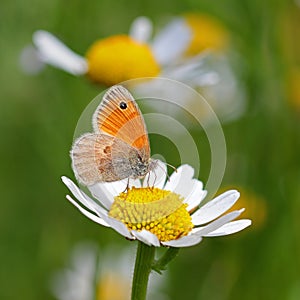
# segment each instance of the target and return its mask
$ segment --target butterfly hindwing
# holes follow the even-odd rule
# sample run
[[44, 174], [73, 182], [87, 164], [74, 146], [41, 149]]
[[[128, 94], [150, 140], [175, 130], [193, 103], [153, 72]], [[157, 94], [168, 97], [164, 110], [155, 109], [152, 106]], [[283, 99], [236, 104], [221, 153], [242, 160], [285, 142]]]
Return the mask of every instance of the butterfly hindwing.
[[123, 141], [115, 138], [106, 134], [101, 134], [87, 133], [76, 140], [71, 150], [72, 166], [77, 179], [84, 185], [92, 185], [98, 182], [110, 182], [119, 180], [133, 176], [130, 158], [138, 156], [138, 151]]

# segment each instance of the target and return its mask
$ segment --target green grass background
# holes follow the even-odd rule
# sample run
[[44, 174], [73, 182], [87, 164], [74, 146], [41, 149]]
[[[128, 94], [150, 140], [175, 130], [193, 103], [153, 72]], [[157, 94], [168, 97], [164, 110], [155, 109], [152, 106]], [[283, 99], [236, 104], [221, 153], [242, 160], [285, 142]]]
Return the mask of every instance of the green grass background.
[[[235, 0], [213, 1], [206, 0], [128, 1], [67, 1], [5, 0], [0, 3], [0, 123], [1, 144], [0, 151], [1, 164], [0, 169], [1, 198], [0, 218], [0, 299], [46, 300], [53, 298], [49, 290], [49, 278], [55, 270], [62, 267], [74, 245], [81, 240], [94, 240], [101, 246], [118, 243], [125, 246], [128, 242], [112, 231], [98, 226], [83, 216], [65, 200], [66, 189], [59, 179], [61, 175], [73, 176], [70, 166], [69, 151], [77, 121], [84, 108], [103, 89], [89, 83], [87, 79], [77, 78], [50, 67], [37, 76], [32, 77], [24, 75], [19, 66], [19, 54], [23, 47], [29, 43], [33, 32], [38, 29], [50, 30], [78, 52], [84, 54], [89, 45], [97, 39], [118, 33], [126, 33], [132, 20], [139, 15], [149, 16], [157, 25], [167, 17], [190, 11], [200, 11], [210, 13], [223, 21], [232, 34], [233, 46], [243, 59], [242, 79], [246, 84], [248, 107], [243, 117], [223, 126], [228, 148], [228, 164], [223, 184], [242, 185], [262, 196], [267, 204], [267, 219], [263, 227], [258, 230], [248, 230], [233, 237], [207, 239], [198, 246], [182, 250], [178, 258], [170, 266], [168, 285], [165, 289], [171, 300], [192, 299], [284, 299], [293, 300], [300, 299], [300, 222], [299, 113], [289, 102], [288, 78], [291, 70], [299, 64], [298, 49], [300, 9], [294, 2], [286, 0]], [[153, 137], [153, 147], [158, 149], [159, 144]], [[170, 152], [168, 158], [171, 163], [174, 158]]]

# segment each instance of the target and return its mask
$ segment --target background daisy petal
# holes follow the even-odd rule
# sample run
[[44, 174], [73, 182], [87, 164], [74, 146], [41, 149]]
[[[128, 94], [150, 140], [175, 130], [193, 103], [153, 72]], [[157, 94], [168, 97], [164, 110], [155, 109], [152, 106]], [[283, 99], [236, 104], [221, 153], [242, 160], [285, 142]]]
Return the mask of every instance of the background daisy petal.
[[41, 60], [39, 52], [36, 48], [31, 45], [25, 47], [22, 51], [20, 55], [19, 62], [20, 60], [20, 65], [24, 73], [32, 75], [38, 74], [45, 66], [45, 63]]
[[87, 72], [88, 66], [85, 58], [77, 54], [70, 49], [52, 34], [46, 31], [38, 30], [33, 35], [33, 41], [39, 53], [41, 60], [49, 64], [64, 70], [69, 73], [76, 75], [82, 75]]
[[191, 30], [186, 24], [184, 20], [180, 18], [178, 18], [171, 22], [157, 34], [153, 40], [151, 47], [155, 57], [158, 62], [163, 65], [167, 64], [173, 61], [181, 55], [185, 51], [188, 46], [192, 36]]
[[140, 16], [133, 21], [130, 29], [129, 34], [134, 40], [139, 42], [142, 43], [147, 43], [149, 40], [152, 34], [153, 27], [152, 23], [150, 19], [144, 16]]

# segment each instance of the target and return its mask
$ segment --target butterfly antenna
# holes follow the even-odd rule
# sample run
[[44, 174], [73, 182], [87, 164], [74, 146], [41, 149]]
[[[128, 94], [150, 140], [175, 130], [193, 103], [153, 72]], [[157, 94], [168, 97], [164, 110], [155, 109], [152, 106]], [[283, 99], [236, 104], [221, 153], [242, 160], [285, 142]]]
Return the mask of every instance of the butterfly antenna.
[[177, 173], [178, 172], [177, 168], [170, 164], [166, 163], [165, 164], [170, 167]]

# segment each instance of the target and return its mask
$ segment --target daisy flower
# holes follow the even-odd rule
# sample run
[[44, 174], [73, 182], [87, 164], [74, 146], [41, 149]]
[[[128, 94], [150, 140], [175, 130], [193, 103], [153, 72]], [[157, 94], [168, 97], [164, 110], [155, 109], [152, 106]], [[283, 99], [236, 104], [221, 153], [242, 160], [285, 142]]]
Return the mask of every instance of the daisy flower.
[[[89, 48], [84, 56], [77, 54], [51, 33], [43, 30], [36, 31], [33, 36], [34, 51], [30, 52], [30, 48], [25, 48], [22, 61], [26, 67], [35, 57], [36, 61], [54, 66], [74, 75], [88, 75], [92, 81], [109, 86], [131, 79], [143, 77], [151, 77], [160, 76], [171, 78], [173, 74], [177, 76], [174, 70], [168, 71], [169, 67], [176, 66], [182, 57], [193, 57], [206, 50], [221, 50], [226, 48], [227, 40], [227, 33], [217, 21], [204, 15], [188, 14], [183, 17], [175, 18], [152, 38], [152, 23], [147, 17], [140, 17], [134, 20], [128, 34], [116, 35], [95, 41]], [[180, 63], [181, 67], [190, 64], [190, 60]], [[199, 65], [202, 57], [200, 55], [198, 62], [193, 61], [195, 66]]]
[[245, 219], [234, 221], [245, 209], [241, 209], [226, 213], [235, 203], [239, 197], [239, 193], [234, 190], [227, 191], [198, 208], [206, 194], [201, 181], [193, 178], [194, 170], [190, 165], [182, 165], [170, 177], [166, 182], [166, 167], [164, 163], [158, 161], [158, 165], [156, 169], [148, 174], [142, 183], [138, 180], [130, 181], [130, 187], [125, 194], [127, 180], [110, 183], [99, 183], [87, 187], [94, 197], [90, 197], [80, 189], [68, 177], [62, 177], [63, 181], [75, 198], [67, 195], [67, 199], [74, 205], [86, 216], [95, 222], [106, 227], [110, 227], [128, 239], [133, 240], [138, 240], [150, 246], [188, 247], [200, 243], [203, 237], [212, 237], [232, 234], [242, 230], [251, 224], [251, 220]]
[[231, 67], [226, 54], [229, 42], [228, 33], [220, 23], [212, 17], [200, 14], [188, 14], [173, 19], [155, 35], [152, 34], [152, 23], [147, 17], [140, 17], [134, 20], [128, 34], [115, 35], [95, 41], [87, 50], [84, 56], [77, 54], [51, 33], [43, 30], [36, 31], [33, 35], [33, 46], [25, 48], [21, 56], [21, 62], [23, 69], [29, 73], [39, 72], [45, 63], [61, 69], [75, 76], [85, 75], [92, 81], [105, 86], [111, 86], [131, 79], [151, 77], [152, 78], [163, 77], [183, 82], [202, 93], [219, 116], [230, 119], [237, 117], [244, 111], [245, 99], [242, 85], [237, 79]]
[[[131, 287], [130, 277], [134, 260], [132, 248], [128, 248], [120, 250], [114, 247], [110, 247], [103, 249], [99, 249], [96, 245], [91, 242], [83, 242], [76, 245], [72, 251], [67, 265], [62, 269], [55, 272], [52, 277], [50, 283], [50, 288], [56, 299], [61, 300], [129, 300]], [[152, 273], [150, 277], [149, 288], [149, 299], [164, 300], [170, 299], [158, 291], [162, 288], [164, 281], [160, 275]]]

